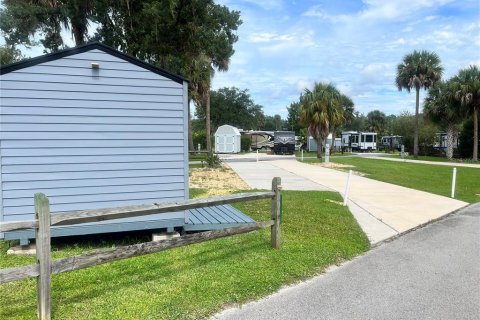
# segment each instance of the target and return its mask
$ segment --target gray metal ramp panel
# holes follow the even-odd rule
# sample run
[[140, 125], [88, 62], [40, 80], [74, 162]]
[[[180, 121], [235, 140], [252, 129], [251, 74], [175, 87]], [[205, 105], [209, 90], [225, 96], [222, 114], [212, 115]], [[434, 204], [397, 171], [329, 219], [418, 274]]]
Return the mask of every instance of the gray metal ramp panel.
[[229, 205], [222, 205], [220, 206], [216, 206], [197, 209], [193, 209], [189, 210], [189, 221], [185, 225], [185, 229], [191, 229], [191, 225], [202, 226], [209, 225], [212, 229], [216, 229], [212, 226], [220, 226], [220, 228], [224, 228], [227, 225], [232, 226], [242, 224], [256, 222], [249, 217], [238, 210]]

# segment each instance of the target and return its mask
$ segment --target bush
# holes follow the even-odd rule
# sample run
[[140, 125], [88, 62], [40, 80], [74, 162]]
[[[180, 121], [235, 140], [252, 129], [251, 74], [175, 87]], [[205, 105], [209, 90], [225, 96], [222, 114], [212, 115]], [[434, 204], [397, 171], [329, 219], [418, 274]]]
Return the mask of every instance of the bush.
[[206, 156], [205, 160], [209, 168], [216, 168], [220, 167], [222, 162], [218, 155], [214, 154], [210, 154]]
[[250, 151], [251, 145], [252, 142], [250, 137], [245, 136], [241, 136], [241, 151], [247, 152]]
[[[461, 158], [465, 158], [465, 159], [474, 157], [473, 156], [473, 132], [474, 130], [473, 119], [469, 119], [464, 122], [464, 123], [461, 131], [459, 137], [459, 144], [458, 151]], [[479, 150], [480, 148], [480, 138], [479, 140]], [[480, 128], [479, 131], [480, 133]]]

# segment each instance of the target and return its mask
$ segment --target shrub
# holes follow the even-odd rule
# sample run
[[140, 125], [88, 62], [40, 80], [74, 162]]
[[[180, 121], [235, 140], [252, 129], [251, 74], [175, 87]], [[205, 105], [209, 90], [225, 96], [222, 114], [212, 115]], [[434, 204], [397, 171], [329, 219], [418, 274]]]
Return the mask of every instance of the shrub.
[[245, 136], [241, 136], [241, 151], [247, 152], [250, 151], [251, 146], [252, 142], [250, 137]]
[[217, 168], [221, 166], [222, 160], [215, 154], [210, 154], [206, 156], [205, 160], [209, 168]]

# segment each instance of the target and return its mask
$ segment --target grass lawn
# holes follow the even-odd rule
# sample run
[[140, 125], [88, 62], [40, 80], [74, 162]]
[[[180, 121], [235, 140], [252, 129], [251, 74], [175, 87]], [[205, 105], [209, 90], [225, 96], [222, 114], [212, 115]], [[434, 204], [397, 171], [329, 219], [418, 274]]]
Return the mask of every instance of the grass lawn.
[[[356, 155], [350, 152], [344, 152], [342, 155], [342, 152], [336, 152], [332, 154], [331, 153], [330, 158], [338, 157], [351, 156], [356, 156]], [[317, 152], [312, 152], [304, 151], [303, 156], [304, 154], [304, 158], [316, 158], [317, 156]], [[295, 154], [296, 157], [301, 159], [301, 151], [296, 151]]]
[[[365, 252], [370, 247], [367, 239], [348, 210], [344, 207], [328, 200], [341, 201], [340, 194], [328, 192], [283, 191], [283, 220], [282, 224], [283, 246], [279, 251], [270, 248], [270, 230], [235, 236], [102, 265], [82, 270], [52, 276], [53, 290], [53, 318], [59, 319], [195, 319], [207, 317], [232, 304], [241, 303], [268, 295], [284, 285], [293, 283], [321, 272], [329, 265], [336, 264]], [[36, 319], [36, 295], [35, 278], [26, 280], [0, 285], [0, 319]], [[126, 244], [149, 239], [129, 238], [110, 238], [103, 236], [69, 242], [55, 239], [52, 250], [54, 259], [75, 255], [92, 249]], [[258, 221], [270, 219], [271, 200], [260, 200], [252, 202], [240, 203], [237, 207]], [[35, 257], [6, 256], [7, 242], [0, 242], [0, 269], [34, 263]], [[191, 191], [192, 196], [203, 196], [207, 190], [195, 189]]]
[[[450, 196], [451, 189], [452, 167], [436, 165], [397, 162], [354, 157], [349, 157], [347, 158], [337, 158], [332, 162], [343, 164], [356, 166], [353, 170], [368, 174], [366, 177], [386, 182], [428, 192], [445, 196]], [[457, 167], [456, 198], [471, 203], [480, 201], [480, 169], [474, 168]]]
[[[443, 162], [464, 163], [475, 163], [470, 159], [455, 159], [449, 160], [445, 157], [435, 156], [421, 156], [419, 155], [416, 160], [413, 155], [409, 155], [404, 159], [413, 160], [431, 161], [436, 162]], [[398, 153], [393, 153], [395, 154], [390, 153], [386, 153], [381, 157], [397, 158], [401, 158], [400, 154]]]

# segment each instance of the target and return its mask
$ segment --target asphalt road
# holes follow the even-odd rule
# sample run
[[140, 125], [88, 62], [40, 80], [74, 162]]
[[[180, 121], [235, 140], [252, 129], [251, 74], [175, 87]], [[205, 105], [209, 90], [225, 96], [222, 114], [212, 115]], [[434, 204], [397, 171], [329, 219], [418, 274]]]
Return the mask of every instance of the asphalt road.
[[226, 310], [213, 318], [218, 319], [384, 319], [456, 319], [480, 319], [480, 202], [437, 222], [407, 234], [389, 243], [383, 244], [360, 257], [311, 280], [285, 289], [265, 299], [247, 304], [239, 308]]

